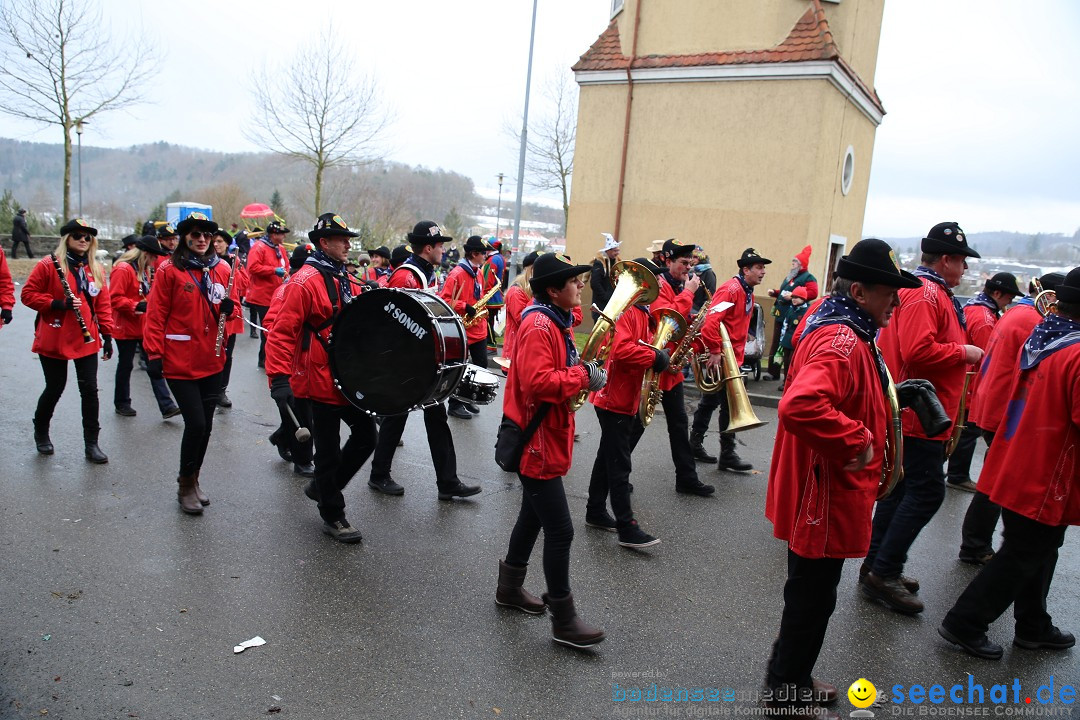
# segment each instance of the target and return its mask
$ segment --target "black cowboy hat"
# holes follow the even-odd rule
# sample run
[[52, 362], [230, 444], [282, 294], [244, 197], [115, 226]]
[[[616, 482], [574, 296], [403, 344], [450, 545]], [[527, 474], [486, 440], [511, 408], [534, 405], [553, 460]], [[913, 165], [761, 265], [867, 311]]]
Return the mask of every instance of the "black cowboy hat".
[[170, 223], [167, 223], [157, 228], [156, 235], [158, 239], [166, 237], [177, 236], [176, 228]]
[[140, 236], [133, 234], [129, 234], [122, 239], [121, 244], [123, 248], [129, 248], [136, 244]]
[[633, 262], [641, 265], [647, 269], [655, 275], [658, 275], [664, 271], [664, 269], [658, 266], [650, 259], [642, 257], [634, 258]]
[[169, 251], [163, 248], [157, 238], [151, 235], [144, 235], [136, 240], [135, 247], [144, 252], [159, 256], [165, 256], [169, 254]]
[[738, 268], [743, 268], [752, 266], [756, 264], [762, 264], [764, 265], [771, 264], [771, 260], [760, 256], [754, 248], [746, 248], [737, 262]]
[[1013, 296], [1018, 296], [1023, 294], [1018, 287], [1016, 279], [1013, 274], [1005, 272], [1001, 272], [996, 274], [985, 282], [984, 289], [985, 292], [1000, 291]]
[[294, 249], [290, 257], [290, 271], [295, 273], [304, 265], [307, 258], [312, 250], [312, 246], [307, 243], [299, 243]]
[[524, 257], [521, 263], [523, 269], [524, 268], [529, 267], [533, 265], [540, 254], [536, 251], [532, 251]]
[[[1065, 281], [1065, 275], [1059, 272], [1052, 272], [1043, 275], [1038, 279], [1043, 291], [1050, 290], [1055, 290]], [[1036, 294], [1036, 290], [1033, 282], [1029, 284], [1029, 292], [1032, 296]]]
[[1080, 266], [1069, 272], [1062, 283], [1055, 289], [1057, 300], [1069, 303], [1080, 303]]
[[74, 232], [84, 232], [96, 238], [98, 232], [97, 228], [92, 227], [84, 220], [80, 218], [75, 218], [68, 221], [60, 230], [61, 236], [65, 236]]
[[922, 240], [920, 249], [923, 253], [939, 255], [962, 255], [975, 258], [981, 258], [980, 254], [968, 246], [966, 235], [956, 222], [941, 222], [934, 226]]
[[479, 235], [474, 235], [469, 237], [463, 247], [464, 253], [477, 252], [485, 252], [491, 248]]
[[900, 268], [893, 250], [889, 244], [877, 238], [867, 238], [856, 243], [848, 254], [839, 259], [836, 271], [838, 277], [858, 282], [881, 285], [897, 288], [915, 289], [921, 287], [921, 280]]
[[589, 271], [592, 267], [588, 265], [575, 265], [569, 257], [560, 253], [546, 253], [539, 256], [533, 264], [533, 275], [529, 283], [534, 293], [540, 294], [547, 287], [560, 287], [565, 284], [566, 280]]
[[407, 245], [399, 245], [392, 250], [390, 259], [392, 267], [399, 267], [412, 253]]
[[432, 221], [427, 220], [419, 222], [415, 225], [413, 231], [407, 234], [407, 239], [409, 243], [415, 246], [420, 246], [433, 245], [442, 242], [451, 242], [453, 238], [442, 234], [442, 231], [438, 224]]
[[665, 241], [662, 248], [663, 255], [666, 260], [670, 260], [685, 256], [688, 257], [693, 255], [695, 248], [694, 244], [685, 244], [674, 237]]
[[316, 244], [319, 239], [327, 238], [337, 236], [342, 236], [351, 238], [358, 237], [359, 234], [350, 230], [344, 220], [338, 215], [331, 212], [320, 215], [315, 224], [312, 231], [308, 233], [309, 240]]
[[280, 234], [287, 234], [292, 231], [281, 222], [281, 221], [274, 219], [267, 224], [266, 231], [267, 234], [273, 233]]
[[200, 212], [193, 212], [178, 224], [177, 223], [176, 234], [183, 236], [196, 229], [213, 233], [217, 231], [218, 227], [217, 223], [211, 220], [204, 214]]
[[376, 255], [384, 258], [390, 261], [391, 257], [390, 249], [385, 246], [380, 246], [370, 252], [372, 256]]

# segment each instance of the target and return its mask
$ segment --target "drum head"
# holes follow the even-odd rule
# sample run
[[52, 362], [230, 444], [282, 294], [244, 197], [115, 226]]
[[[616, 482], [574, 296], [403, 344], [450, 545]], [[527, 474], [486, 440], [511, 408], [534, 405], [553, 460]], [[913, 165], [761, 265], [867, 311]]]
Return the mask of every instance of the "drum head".
[[394, 289], [380, 289], [363, 293], [343, 308], [333, 326], [329, 354], [331, 370], [340, 390], [349, 402], [364, 410], [379, 415], [393, 415], [407, 412], [419, 405], [442, 400], [457, 383], [465, 369], [466, 346], [464, 334], [454, 312], [439, 298], [423, 292]]

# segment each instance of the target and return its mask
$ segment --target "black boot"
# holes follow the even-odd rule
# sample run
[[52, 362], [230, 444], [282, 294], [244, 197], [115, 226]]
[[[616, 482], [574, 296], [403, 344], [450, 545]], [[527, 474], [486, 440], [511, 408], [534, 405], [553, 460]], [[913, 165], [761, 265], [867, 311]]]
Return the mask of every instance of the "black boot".
[[738, 471], [743, 472], [752, 470], [754, 466], [740, 458], [736, 451], [736, 442], [734, 434], [728, 433], [721, 433], [720, 437], [721, 443], [721, 453], [718, 465], [720, 470]]
[[703, 447], [704, 437], [705, 433], [692, 430], [690, 434], [690, 444], [693, 456], [696, 461], [713, 464], [717, 462], [717, 457], [709, 454]]
[[50, 455], [54, 454], [54, 447], [49, 436], [49, 421], [39, 421], [36, 417], [33, 421], [34, 429], [34, 438], [38, 452], [45, 455]]
[[572, 594], [557, 599], [545, 594], [541, 597], [551, 610], [553, 639], [558, 643], [577, 648], [589, 648], [604, 640], [606, 635], [601, 629], [590, 626], [580, 619], [576, 612]]
[[544, 602], [523, 588], [523, 584], [526, 577], [527, 567], [513, 567], [500, 559], [497, 591], [495, 600], [497, 605], [517, 609], [529, 614], [543, 614], [546, 607]]
[[86, 459], [91, 462], [97, 464], [104, 464], [108, 462], [108, 458], [97, 445], [98, 441], [99, 429], [94, 429], [84, 428], [84, 442]]

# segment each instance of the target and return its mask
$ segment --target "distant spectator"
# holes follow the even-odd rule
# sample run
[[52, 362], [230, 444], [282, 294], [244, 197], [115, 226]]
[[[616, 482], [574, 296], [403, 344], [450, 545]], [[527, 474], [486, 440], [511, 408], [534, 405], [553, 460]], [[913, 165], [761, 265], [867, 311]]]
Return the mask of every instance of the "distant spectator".
[[30, 248], [30, 235], [27, 223], [25, 217], [26, 213], [25, 209], [20, 208], [13, 219], [12, 238], [12, 259], [17, 259], [17, 249], [20, 242], [24, 244], [28, 258], [34, 257]]

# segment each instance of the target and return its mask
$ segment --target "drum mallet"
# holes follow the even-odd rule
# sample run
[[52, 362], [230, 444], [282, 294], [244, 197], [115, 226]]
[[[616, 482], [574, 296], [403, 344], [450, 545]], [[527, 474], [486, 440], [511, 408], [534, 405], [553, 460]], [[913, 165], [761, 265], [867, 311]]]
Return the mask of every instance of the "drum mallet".
[[301, 426], [297, 419], [291, 406], [288, 402], [284, 403], [284, 404], [289, 416], [296, 427], [297, 428], [294, 437], [299, 442], [306, 442], [311, 439], [311, 432], [306, 428]]

